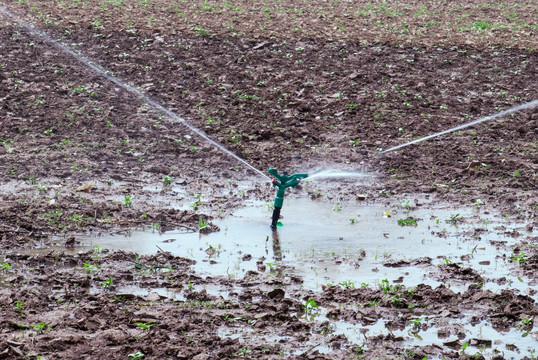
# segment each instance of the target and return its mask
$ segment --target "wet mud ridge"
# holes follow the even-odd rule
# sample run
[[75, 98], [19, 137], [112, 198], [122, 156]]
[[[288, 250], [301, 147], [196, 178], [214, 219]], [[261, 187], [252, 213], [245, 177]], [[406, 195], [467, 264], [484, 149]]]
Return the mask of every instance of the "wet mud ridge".
[[[533, 3], [503, 4], [406, 4], [341, 2], [329, 8], [322, 2], [233, 1], [229, 2], [101, 1], [60, 2], [11, 0], [0, 3], [0, 318], [0, 359], [69, 359], [92, 358], [135, 359], [321, 359], [380, 358], [435, 359], [446, 358], [531, 359], [537, 355], [538, 333], [536, 329], [538, 208], [537, 155], [538, 109], [532, 108], [388, 153], [383, 150], [536, 100], [538, 59]], [[360, 177], [313, 177], [288, 190], [277, 231], [268, 229], [275, 191], [264, 171], [268, 168], [312, 174], [328, 169], [365, 174]], [[230, 151], [232, 155], [200, 135], [200, 131]], [[32, 32], [18, 21], [37, 27]]]

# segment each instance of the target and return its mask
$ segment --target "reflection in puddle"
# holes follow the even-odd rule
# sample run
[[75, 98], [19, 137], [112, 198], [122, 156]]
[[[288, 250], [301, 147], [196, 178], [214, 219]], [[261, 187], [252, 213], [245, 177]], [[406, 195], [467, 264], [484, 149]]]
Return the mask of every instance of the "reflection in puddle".
[[[285, 266], [286, 274], [303, 278], [303, 288], [318, 291], [325, 285], [337, 285], [351, 287], [375, 287], [386, 279], [390, 283], [400, 283], [408, 287], [425, 284], [435, 287], [443, 284], [456, 292], [464, 292], [472, 282], [449, 276], [442, 277], [439, 265], [457, 263], [463, 268], [473, 268], [484, 280], [484, 288], [499, 294], [504, 288], [537, 297], [531, 290], [534, 286], [523, 274], [516, 262], [510, 262], [511, 246], [525, 238], [535, 238], [538, 231], [529, 232], [523, 223], [509, 222], [500, 216], [472, 209], [431, 206], [412, 207], [407, 204], [387, 206], [360, 203], [353, 206], [343, 206], [301, 198], [286, 202], [282, 227], [276, 233], [269, 228], [271, 212], [266, 205], [254, 205], [237, 211], [234, 216], [215, 222], [222, 231], [205, 235], [177, 230], [161, 234], [135, 230], [127, 236], [82, 237], [78, 239], [83, 245], [131, 251], [141, 254], [155, 254], [159, 249], [196, 260], [194, 270], [201, 276], [224, 276], [242, 278], [248, 271], [267, 272]], [[475, 326], [465, 325], [465, 337], [454, 345], [462, 346], [467, 342], [470, 350], [476, 339], [498, 340], [491, 344], [491, 348], [477, 350], [493, 352], [497, 350], [509, 357], [519, 357], [535, 344], [532, 336], [524, 337], [516, 330], [497, 332], [487, 322]], [[393, 329], [392, 334], [403, 337], [407, 346], [432, 344], [446, 347], [451, 338], [442, 340], [438, 336], [439, 326], [428, 323], [429, 329], [412, 332], [410, 327], [402, 330]], [[358, 344], [363, 343], [365, 328], [369, 335], [388, 333], [385, 322], [380, 321], [368, 327], [358, 326], [343, 322], [335, 322], [335, 334], [343, 334]], [[216, 288], [215, 295], [226, 297], [229, 290]], [[405, 220], [412, 226], [401, 226], [403, 222], [397, 220]], [[506, 280], [493, 282], [502, 278]]]
[[[238, 210], [232, 217], [215, 222], [222, 230], [206, 235], [179, 230], [162, 233], [134, 231], [127, 235], [109, 235], [101, 237], [83, 237], [76, 239], [89, 246], [97, 245], [107, 249], [121, 249], [142, 254], [156, 253], [159, 249], [196, 260], [195, 270], [201, 274], [215, 276], [222, 275], [240, 277], [250, 270], [257, 270], [256, 261], [291, 266], [296, 275], [303, 277], [305, 288], [319, 291], [322, 284], [350, 283], [376, 285], [383, 279], [412, 286], [422, 283], [435, 287], [444, 282], [431, 277], [430, 272], [442, 264], [457, 263], [474, 269], [486, 279], [507, 278], [504, 285], [485, 283], [498, 291], [504, 287], [517, 288], [524, 292], [528, 287], [528, 280], [518, 272], [518, 264], [509, 261], [510, 255], [506, 249], [520, 240], [512, 235], [517, 232], [537, 237], [536, 230], [532, 233], [526, 232], [524, 224], [502, 223], [494, 215], [479, 213], [472, 209], [456, 209], [423, 206], [410, 210], [396, 206], [389, 208], [377, 205], [360, 205], [335, 208], [332, 204], [300, 198], [286, 204], [284, 224], [275, 234], [269, 227], [271, 213], [264, 204]], [[397, 221], [410, 216], [418, 220], [416, 226], [399, 226]], [[464, 290], [469, 284], [460, 284], [454, 280], [444, 284], [456, 291]], [[427, 258], [432, 260], [413, 263], [413, 260]], [[450, 222], [457, 215], [459, 223]], [[400, 265], [384, 266], [398, 261]]]

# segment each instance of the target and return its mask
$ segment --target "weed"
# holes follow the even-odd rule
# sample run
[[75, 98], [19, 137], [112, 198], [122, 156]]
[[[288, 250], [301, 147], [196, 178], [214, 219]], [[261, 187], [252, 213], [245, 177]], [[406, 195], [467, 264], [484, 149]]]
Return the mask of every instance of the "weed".
[[163, 179], [163, 185], [165, 186], [169, 186], [171, 185], [173, 181], [171, 177], [169, 176], [165, 176]]
[[390, 285], [388, 279], [383, 279], [379, 285], [380, 289], [382, 289], [383, 293], [386, 294], [389, 292], [397, 290], [395, 289], [397, 288], [393, 285]]
[[305, 315], [310, 316], [319, 311], [319, 305], [317, 305], [314, 299], [308, 299], [303, 305], [303, 307]]
[[533, 318], [524, 318], [518, 322], [518, 325], [522, 328], [532, 328], [533, 326]]
[[208, 226], [209, 222], [204, 221], [201, 216], [200, 218], [199, 216], [199, 231], [203, 230], [204, 229], [208, 228]]
[[197, 194], [196, 196], [196, 200], [192, 203], [190, 205], [193, 209], [194, 210], [198, 210], [198, 209], [202, 202], [201, 199], [201, 194]]
[[418, 224], [416, 219], [412, 217], [407, 217], [409, 218], [401, 219], [400, 219], [397, 221], [399, 226], [411, 226], [416, 227]]
[[355, 288], [355, 284], [354, 282], [350, 280], [345, 280], [347, 281], [340, 282], [339, 285], [346, 289], [353, 289]]
[[154, 326], [157, 324], [149, 322], [148, 323], [144, 322], [135, 322], [135, 325], [139, 327], [144, 330], [149, 330]]
[[23, 302], [19, 300], [19, 301], [16, 302], [15, 307], [15, 311], [22, 315], [25, 312], [23, 308]]
[[446, 223], [450, 223], [454, 224], [458, 222], [460, 219], [460, 215], [458, 212], [457, 214], [451, 215], [450, 218], [445, 220]]
[[114, 287], [113, 283], [114, 279], [115, 278], [109, 278], [101, 282], [101, 286], [105, 289], [110, 289]]
[[6, 272], [10, 269], [11, 265], [8, 263], [4, 263], [0, 265], [0, 271], [2, 271]]
[[45, 322], [41, 322], [41, 323], [33, 325], [30, 325], [32, 328], [38, 332], [42, 331], [43, 330], [47, 327], [47, 324]]
[[126, 196], [123, 201], [123, 203], [126, 207], [131, 208], [133, 207], [133, 205], [132, 201], [134, 197], [135, 196]]
[[518, 255], [514, 254], [511, 258], [510, 256], [510, 261], [514, 262], [518, 262], [520, 265], [525, 263], [528, 259], [528, 257], [524, 255], [526, 254], [524, 253], [519, 253]]
[[134, 360], [140, 359], [144, 357], [145, 355], [145, 354], [139, 351], [138, 352], [129, 354], [128, 357], [133, 359]]
[[88, 263], [84, 263], [83, 265], [86, 272], [86, 273], [90, 274], [92, 273], [96, 273], [100, 271], [100, 267], [101, 266]]

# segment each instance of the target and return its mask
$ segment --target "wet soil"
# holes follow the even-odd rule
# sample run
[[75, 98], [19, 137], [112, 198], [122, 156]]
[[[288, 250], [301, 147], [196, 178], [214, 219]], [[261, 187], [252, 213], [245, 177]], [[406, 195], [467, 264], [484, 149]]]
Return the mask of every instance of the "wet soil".
[[[137, 229], [197, 231], [207, 221], [204, 231], [220, 231], [214, 221], [250, 201], [272, 202], [274, 194], [268, 180], [180, 123], [184, 119], [257, 168], [309, 172], [326, 167], [371, 173], [370, 181], [316, 182], [314, 189], [290, 194], [350, 204], [362, 201], [386, 205], [426, 196], [436, 201], [485, 207], [516, 222], [524, 222], [532, 235], [537, 225], [538, 109], [531, 109], [383, 155], [381, 150], [537, 99], [538, 58], [532, 1], [504, 6], [454, 2], [432, 11], [413, 1], [401, 9], [387, 3], [339, 2], [329, 9], [324, 3], [232, 2], [177, 3], [169, 1], [118, 2], [2, 1], [0, 16], [0, 254], [0, 309], [1, 317], [0, 358], [163, 358], [204, 359], [227, 358], [272, 358], [331, 359], [358, 357], [465, 358], [465, 326], [486, 322], [498, 329], [526, 331], [529, 339], [538, 340], [531, 320], [536, 316], [535, 284], [526, 295], [510, 288], [497, 292], [481, 289], [482, 274], [455, 262], [439, 266], [442, 280], [464, 282], [466, 291], [426, 285], [353, 288], [329, 285], [314, 291], [303, 289], [301, 277], [272, 274], [268, 259], [242, 278], [201, 276], [192, 269], [193, 261], [161, 251], [153, 255], [78, 249], [79, 236]], [[338, 321], [364, 326], [384, 322], [387, 329], [405, 329], [410, 323], [427, 328], [418, 317], [446, 325], [444, 346], [412, 343], [391, 331], [374, 335], [365, 330], [359, 343], [334, 330]], [[533, 281], [538, 266], [536, 240], [531, 234], [510, 250], [524, 275]], [[76, 58], [9, 17], [11, 11], [83, 56]], [[228, 292], [226, 298], [191, 285], [217, 285]], [[496, 347], [488, 338], [469, 341], [475, 349]], [[398, 266], [398, 261], [422, 263], [420, 257], [395, 260], [386, 266]], [[178, 115], [173, 117], [147, 100], [154, 101]], [[155, 290], [164, 288], [175, 295], [164, 296]], [[87, 58], [108, 76], [89, 66]], [[318, 322], [322, 308], [328, 320]]]

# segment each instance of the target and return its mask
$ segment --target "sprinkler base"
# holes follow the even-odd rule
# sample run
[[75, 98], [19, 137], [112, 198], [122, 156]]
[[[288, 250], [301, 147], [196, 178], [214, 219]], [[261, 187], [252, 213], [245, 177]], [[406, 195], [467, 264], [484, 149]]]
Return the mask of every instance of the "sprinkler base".
[[280, 215], [281, 207], [274, 207], [273, 213], [272, 216], [271, 228], [275, 229], [277, 228], [277, 224], [280, 217]]

